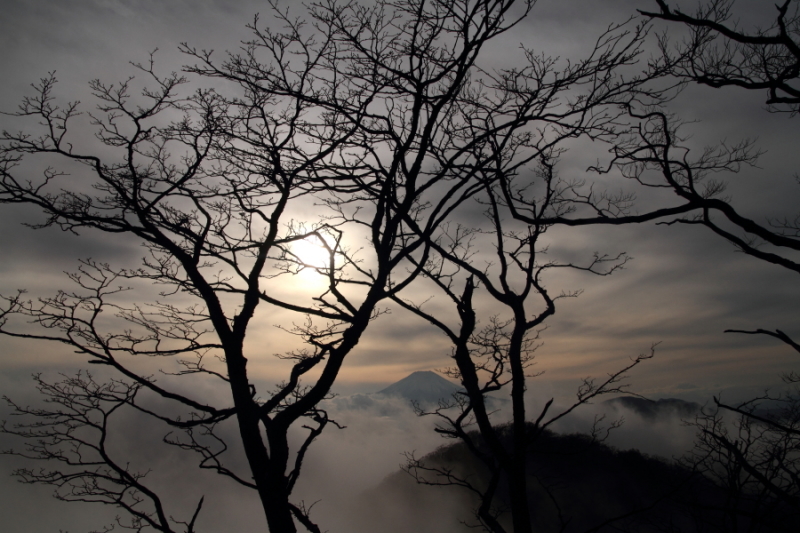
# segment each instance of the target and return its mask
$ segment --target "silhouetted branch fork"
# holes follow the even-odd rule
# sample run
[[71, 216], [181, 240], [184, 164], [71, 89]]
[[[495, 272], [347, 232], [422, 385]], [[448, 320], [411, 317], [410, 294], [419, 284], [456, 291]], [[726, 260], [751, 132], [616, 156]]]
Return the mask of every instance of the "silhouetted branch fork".
[[800, 496], [792, 494], [783, 487], [778, 486], [774, 481], [768, 477], [748, 460], [744, 455], [742, 450], [737, 442], [731, 442], [725, 435], [705, 430], [704, 434], [711, 438], [722, 446], [736, 458], [736, 465], [740, 467], [753, 477], [758, 480], [761, 485], [778, 498], [784, 501], [795, 508], [800, 507]]
[[[786, 104], [790, 113], [795, 114], [800, 103], [800, 89], [795, 85], [800, 75], [800, 44], [795, 40], [798, 26], [797, 7], [787, 21], [791, 0], [775, 5], [777, 15], [772, 26], [765, 30], [758, 29], [750, 33], [740, 30], [736, 24], [732, 26], [725, 24], [731, 15], [732, 0], [714, 0], [699, 8], [695, 16], [689, 15], [677, 9], [671, 9], [664, 0], [656, 0], [661, 11], [655, 12], [639, 10], [641, 14], [651, 18], [680, 23], [690, 28], [693, 33], [689, 41], [677, 50], [677, 57], [670, 57], [665, 38], [661, 40], [662, 54], [673, 75], [713, 87], [735, 86], [749, 90], [768, 90], [767, 105]], [[721, 46], [713, 46], [718, 35], [728, 40]]]
[[311, 521], [309, 516], [311, 509], [317, 502], [306, 508], [304, 503], [302, 502], [298, 505], [290, 504], [290, 508], [294, 516], [312, 533], [322, 533], [318, 525]]
[[79, 374], [52, 385], [36, 375], [37, 386], [49, 402], [61, 406], [57, 409], [22, 407], [5, 398], [17, 416], [34, 416], [33, 422], [20, 422], [10, 427], [4, 420], [1, 431], [27, 439], [25, 446], [28, 453], [9, 450], [1, 452], [37, 460], [55, 460], [62, 466], [58, 470], [32, 469], [19, 469], [14, 472], [23, 482], [56, 486], [56, 497], [65, 501], [93, 502], [116, 506], [125, 510], [130, 516], [130, 523], [119, 522], [121, 526], [135, 529], [143, 524], [166, 533], [174, 533], [160, 497], [154, 490], [142, 481], [147, 473], [132, 471], [129, 462], [115, 459], [108, 441], [109, 419], [122, 407], [130, 404], [141, 387], [116, 380], [104, 384], [96, 382], [90, 374]]
[[[780, 417], [767, 417], [758, 415], [751, 409], [743, 409], [742, 406], [731, 406], [723, 403], [716, 397], [714, 397], [714, 403], [720, 408], [728, 411], [737, 413], [749, 419], [755, 420], [774, 428], [788, 435], [795, 435], [800, 437], [800, 429], [793, 427], [789, 427], [782, 423]], [[751, 400], [746, 403], [752, 403], [757, 400]]]
[[193, 515], [191, 519], [188, 523], [182, 522], [175, 522], [180, 523], [186, 525], [186, 533], [195, 533], [195, 524], [201, 510], [204, 500], [204, 495], [198, 502], [197, 506]]
[[329, 418], [327, 412], [321, 409], [317, 409], [311, 417], [317, 424], [316, 428], [308, 425], [302, 425], [303, 428], [309, 430], [309, 433], [304, 440], [296, 454], [293, 468], [287, 476], [287, 482], [290, 493], [300, 474], [305, 456], [311, 444], [322, 432], [329, 422], [341, 429], [344, 427]]
[[239, 484], [250, 489], [257, 489], [256, 485], [251, 481], [246, 480], [223, 465], [220, 458], [224, 453], [228, 451], [228, 446], [224, 439], [215, 433], [216, 422], [209, 424], [202, 424], [201, 428], [203, 431], [202, 436], [211, 438], [211, 440], [219, 445], [219, 449], [214, 450], [212, 444], [201, 443], [195, 435], [195, 427], [184, 428], [184, 432], [189, 438], [189, 442], [182, 441], [177, 438], [173, 437], [171, 432], [163, 437], [163, 442], [181, 449], [191, 451], [199, 454], [202, 458], [199, 464], [200, 469], [209, 469], [214, 471], [221, 475], [227, 476]]
[[[429, 466], [416, 458], [413, 452], [405, 452], [406, 462], [402, 469], [414, 477], [415, 481], [420, 484], [432, 486], [459, 486], [469, 490], [479, 496], [483, 497], [483, 491], [475, 486], [466, 478], [456, 475], [453, 469], [445, 467]], [[433, 474], [433, 478], [426, 477], [424, 473], [428, 473]]]
[[608, 375], [607, 379], [598, 385], [592, 378], [585, 378], [577, 393], [577, 401], [560, 413], [551, 418], [539, 427], [544, 429], [569, 414], [579, 407], [590, 402], [590, 401], [598, 396], [613, 393], [635, 394], [627, 390], [627, 386], [621, 381], [630, 370], [647, 360], [652, 359], [655, 355], [655, 347], [661, 343], [656, 343], [651, 346], [649, 354], [641, 354], [632, 359], [631, 363], [619, 370]]

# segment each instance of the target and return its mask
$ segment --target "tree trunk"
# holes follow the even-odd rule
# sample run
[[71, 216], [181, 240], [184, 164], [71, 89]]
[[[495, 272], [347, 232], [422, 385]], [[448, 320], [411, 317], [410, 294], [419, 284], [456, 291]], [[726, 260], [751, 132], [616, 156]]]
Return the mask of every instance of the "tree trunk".
[[275, 491], [271, 492], [267, 491], [259, 491], [263, 508], [267, 519], [268, 528], [270, 533], [294, 533], [297, 531], [289, 503], [288, 496], [284, 490], [282, 495]]
[[512, 428], [512, 457], [511, 468], [507, 470], [510, 501], [514, 533], [528, 533], [532, 532], [527, 494], [527, 440], [526, 413], [524, 399], [526, 377], [522, 356], [523, 344], [526, 331], [524, 310], [518, 310], [509, 348], [509, 360], [512, 377], [512, 411], [513, 415]]
[[270, 533], [295, 533], [296, 529], [289, 502], [288, 486], [285, 475], [286, 461], [288, 457], [288, 445], [284, 437], [282, 446], [278, 439], [270, 439], [270, 451], [266, 448], [261, 432], [260, 424], [259, 405], [253, 401], [246, 371], [246, 359], [240, 350], [228, 349], [226, 355], [231, 390], [237, 413], [238, 427], [248, 464], [264, 510]]

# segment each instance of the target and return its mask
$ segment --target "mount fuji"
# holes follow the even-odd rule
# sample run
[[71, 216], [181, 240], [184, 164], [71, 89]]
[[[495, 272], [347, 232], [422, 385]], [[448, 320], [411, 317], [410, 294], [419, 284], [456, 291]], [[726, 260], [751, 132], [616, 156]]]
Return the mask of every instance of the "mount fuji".
[[[448, 402], [452, 399], [454, 393], [465, 391], [462, 387], [444, 378], [432, 371], [417, 371], [377, 392], [365, 394], [361, 393], [333, 398], [332, 405], [339, 409], [360, 411], [373, 410], [380, 416], [399, 416], [403, 414], [412, 412], [412, 405], [416, 404], [425, 410], [436, 409], [441, 401]], [[491, 395], [486, 397], [486, 405], [492, 410], [497, 410], [507, 403], [507, 399]]]
[[464, 389], [431, 371], [417, 371], [374, 394], [381, 396], [400, 398], [422, 404], [435, 404], [442, 400], [446, 401], [451, 399], [453, 394]]

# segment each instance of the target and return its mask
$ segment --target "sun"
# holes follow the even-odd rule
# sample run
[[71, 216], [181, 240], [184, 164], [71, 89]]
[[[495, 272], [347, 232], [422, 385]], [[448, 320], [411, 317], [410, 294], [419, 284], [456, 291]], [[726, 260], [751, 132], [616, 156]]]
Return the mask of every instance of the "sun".
[[305, 267], [301, 270], [301, 275], [319, 275], [316, 269], [322, 269], [328, 267], [330, 263], [330, 252], [323, 244], [320, 238], [314, 235], [312, 235], [304, 239], [295, 241], [291, 245], [291, 251]]

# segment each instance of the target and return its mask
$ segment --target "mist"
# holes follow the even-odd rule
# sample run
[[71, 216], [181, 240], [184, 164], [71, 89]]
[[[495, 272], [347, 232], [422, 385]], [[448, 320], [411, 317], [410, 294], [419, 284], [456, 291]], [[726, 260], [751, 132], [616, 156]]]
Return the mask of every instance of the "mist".
[[[440, 447], [455, 443], [435, 433], [436, 416], [418, 416], [407, 399], [369, 394], [359, 394], [328, 399], [324, 407], [332, 420], [345, 427], [340, 429], [330, 424], [312, 445], [304, 463], [293, 500], [312, 508], [311, 517], [329, 531], [373, 531], [377, 524], [385, 531], [465, 531], [461, 520], [471, 520], [472, 499], [462, 488], [418, 486], [411, 476], [401, 471], [409, 452], [420, 458]], [[128, 410], [114, 420], [112, 448], [115, 460], [130, 463], [133, 470], [149, 471], [144, 481], [163, 497], [166, 507], [175, 519], [187, 520], [201, 496], [205, 498], [199, 521], [203, 531], [237, 530], [244, 533], [264, 530], [263, 516], [255, 493], [223, 476], [197, 468], [199, 456], [163, 443], [163, 437], [172, 430], [164, 424], [154, 424], [145, 415]], [[115, 510], [105, 505], [60, 502], [51, 497], [52, 487], [22, 485], [6, 474], [0, 478], [5, 531], [12, 533], [66, 529], [77, 531], [97, 529], [114, 521]], [[558, 433], [589, 432], [596, 416], [606, 415], [606, 421], [624, 419], [624, 424], [610, 433], [607, 443], [621, 449], [635, 448], [647, 454], [675, 458], [691, 448], [693, 431], [676, 415], [663, 414], [652, 421], [631, 410], [601, 403], [581, 408], [552, 427]], [[225, 466], [245, 478], [247, 469], [242, 450], [237, 446], [236, 425], [229, 421], [218, 427], [217, 433], [232, 447], [224, 454]], [[40, 400], [30, 382], [19, 381], [4, 390], [20, 405], [36, 405]], [[47, 467], [54, 466], [2, 455], [0, 465], [7, 474], [13, 466]], [[0, 448], [22, 450], [21, 439], [2, 434]], [[509, 406], [499, 401], [494, 421], [501, 424], [507, 419]], [[294, 451], [298, 449], [307, 432], [299, 427], [292, 435]], [[15, 423], [5, 405], [1, 417]], [[214, 393], [210, 388], [205, 394], [209, 400]], [[391, 484], [384, 483], [392, 475]]]

